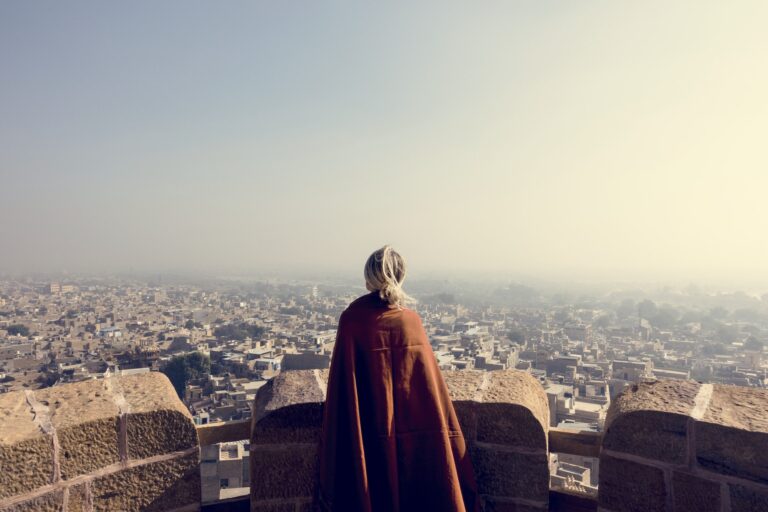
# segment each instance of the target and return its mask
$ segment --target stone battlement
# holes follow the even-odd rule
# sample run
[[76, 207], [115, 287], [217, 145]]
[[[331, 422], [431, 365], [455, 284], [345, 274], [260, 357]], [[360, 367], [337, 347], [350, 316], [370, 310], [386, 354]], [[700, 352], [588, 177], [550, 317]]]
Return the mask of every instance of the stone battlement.
[[[549, 476], [547, 449], [547, 426], [549, 422], [549, 411], [545, 394], [539, 382], [528, 373], [513, 370], [488, 372], [477, 370], [443, 372], [465, 436], [481, 492], [489, 510], [511, 510], [524, 504], [528, 510], [548, 510]], [[251, 511], [256, 512], [287, 510], [293, 504], [297, 511], [311, 511], [311, 500], [317, 476], [317, 455], [328, 370], [284, 371], [258, 391], [251, 441], [251, 481], [263, 483], [251, 486]]]
[[740, 512], [768, 510], [768, 390], [680, 381], [658, 381], [634, 387], [617, 398], [609, 409], [600, 460], [599, 504], [605, 512], [622, 512], [628, 510], [663, 511]]
[[[600, 510], [606, 512], [662, 511], [745, 512], [768, 510], [768, 391], [681, 381], [659, 381], [635, 386], [616, 399], [609, 410], [605, 435], [568, 433], [549, 428], [549, 411], [544, 390], [531, 375], [516, 370], [472, 371], [443, 372], [472, 458], [485, 511]], [[251, 426], [240, 422], [196, 428], [165, 375], [154, 373], [77, 383], [31, 392], [13, 392], [0, 396], [0, 511], [198, 510], [200, 506], [199, 439], [208, 444], [251, 436], [251, 508], [252, 512], [310, 511], [317, 478], [317, 451], [328, 370], [282, 371], [258, 391]], [[597, 500], [567, 501], [569, 496], [549, 491], [548, 453], [553, 452], [600, 456], [600, 482]]]
[[190, 415], [178, 398], [168, 379], [158, 372], [135, 376], [82, 382], [34, 391], [19, 391], [0, 395], [0, 511], [81, 511], [148, 510], [197, 509], [200, 500], [199, 451], [196, 432]]

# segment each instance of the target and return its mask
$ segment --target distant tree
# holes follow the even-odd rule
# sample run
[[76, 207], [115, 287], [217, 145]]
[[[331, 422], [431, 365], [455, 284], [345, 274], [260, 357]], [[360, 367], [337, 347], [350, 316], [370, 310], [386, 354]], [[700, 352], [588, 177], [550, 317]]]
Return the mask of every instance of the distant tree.
[[13, 336], [18, 335], [25, 336], [23, 337], [29, 336], [30, 331], [25, 325], [19, 324], [14, 324], [7, 327], [7, 331], [9, 335]]
[[93, 333], [97, 332], [96, 331], [96, 327], [95, 324], [89, 323], [87, 324], [86, 324], [84, 328], [86, 332]]
[[594, 319], [593, 326], [603, 328], [607, 328], [612, 324], [614, 320], [614, 315], [606, 313]]
[[210, 374], [211, 364], [209, 357], [198, 352], [192, 352], [192, 353], [175, 356], [161, 369], [161, 372], [168, 376], [178, 395], [183, 401], [186, 387], [189, 382], [197, 380]]
[[680, 316], [680, 313], [673, 307], [668, 305], [664, 305], [657, 309], [656, 314], [649, 319], [653, 325], [663, 329], [673, 328]]
[[730, 343], [739, 339], [741, 336], [740, 332], [737, 326], [733, 325], [722, 324], [717, 327], [716, 332], [716, 336], [718, 340], [724, 343]]
[[720, 320], [724, 319], [728, 316], [728, 312], [725, 308], [718, 306], [710, 309], [709, 313], [709, 317], [716, 320]]
[[214, 335], [218, 338], [229, 340], [235, 340], [242, 341], [247, 338], [256, 339], [261, 337], [266, 331], [266, 329], [260, 326], [245, 323], [241, 322], [236, 324], [228, 324], [217, 327], [214, 331]]
[[525, 343], [525, 335], [523, 331], [519, 329], [513, 329], [508, 332], [507, 336], [509, 340], [513, 342], [521, 345]]
[[631, 299], [624, 299], [621, 303], [616, 309], [616, 313], [619, 318], [623, 319], [628, 318], [634, 316], [637, 312], [637, 305], [635, 301]]
[[656, 305], [653, 301], [645, 299], [638, 304], [638, 313], [640, 317], [647, 320], [651, 320], [657, 313], [657, 309]]
[[759, 322], [763, 319], [763, 315], [759, 312], [753, 309], [749, 308], [741, 308], [734, 311], [733, 310], [732, 317], [735, 320], [742, 321], [755, 322]]
[[707, 355], [726, 354], [727, 352], [726, 346], [722, 343], [713, 343], [706, 345], [702, 348], [702, 352]]

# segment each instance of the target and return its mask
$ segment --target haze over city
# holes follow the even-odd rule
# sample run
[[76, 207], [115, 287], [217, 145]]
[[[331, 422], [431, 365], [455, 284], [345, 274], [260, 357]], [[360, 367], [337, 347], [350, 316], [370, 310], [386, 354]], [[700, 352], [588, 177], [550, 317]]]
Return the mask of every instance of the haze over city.
[[311, 271], [358, 275], [368, 253], [389, 242], [410, 261], [412, 276], [456, 272], [593, 280], [701, 281], [756, 286], [766, 282], [768, 158], [763, 138], [768, 128], [768, 33], [764, 30], [768, 4], [687, 1], [638, 3], [492, 2], [473, 5], [445, 2], [378, 4], [261, 2], [212, 5], [198, 2], [110, 3], [3, 2], [0, 6], [0, 236], [0, 272], [187, 272], [234, 273]]

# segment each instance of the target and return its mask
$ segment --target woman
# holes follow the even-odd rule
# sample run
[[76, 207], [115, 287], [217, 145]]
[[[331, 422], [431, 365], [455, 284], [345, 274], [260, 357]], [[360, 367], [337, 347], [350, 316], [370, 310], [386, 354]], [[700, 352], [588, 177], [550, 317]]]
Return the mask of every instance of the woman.
[[462, 433], [444, 381], [418, 314], [403, 305], [409, 298], [401, 288], [406, 272], [404, 259], [388, 245], [372, 253], [365, 265], [364, 273], [367, 289], [372, 292], [353, 301], [341, 315], [330, 367], [319, 452], [319, 480], [317, 501], [321, 511], [400, 512], [414, 511], [477, 512], [479, 508], [475, 478]]

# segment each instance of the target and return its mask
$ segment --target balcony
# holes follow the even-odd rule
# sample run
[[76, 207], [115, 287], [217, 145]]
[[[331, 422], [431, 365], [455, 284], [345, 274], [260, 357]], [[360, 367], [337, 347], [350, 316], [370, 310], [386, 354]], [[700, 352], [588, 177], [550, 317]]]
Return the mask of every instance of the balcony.
[[[0, 511], [190, 510], [249, 510], [253, 512], [310, 511], [317, 470], [316, 457], [327, 371], [310, 370], [283, 372], [258, 391], [253, 421], [196, 427], [165, 376], [155, 373], [72, 384], [31, 392], [13, 392], [0, 396]], [[611, 405], [605, 434], [573, 433], [550, 428], [545, 392], [531, 375], [513, 370], [444, 372], [468, 444], [485, 511], [588, 511], [620, 512], [641, 511], [768, 511], [768, 391], [681, 381], [658, 381], [631, 388]], [[201, 506], [200, 446], [250, 438], [250, 497]], [[600, 457], [599, 495], [588, 497], [550, 490], [549, 453], [561, 453]]]

